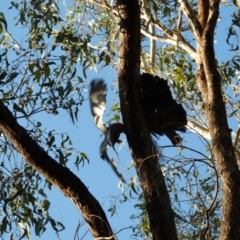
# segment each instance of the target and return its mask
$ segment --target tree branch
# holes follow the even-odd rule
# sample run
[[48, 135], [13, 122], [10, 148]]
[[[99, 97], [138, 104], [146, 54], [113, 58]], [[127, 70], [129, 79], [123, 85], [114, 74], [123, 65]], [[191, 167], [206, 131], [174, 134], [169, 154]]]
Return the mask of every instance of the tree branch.
[[172, 33], [168, 32], [167, 35], [170, 37], [164, 37], [158, 36], [146, 31], [143, 29], [141, 29], [141, 33], [150, 38], [158, 41], [165, 42], [171, 44], [175, 46], [179, 46], [184, 50], [194, 59], [196, 59], [196, 50], [180, 35], [182, 34], [178, 34], [171, 32]]
[[[146, 0], [143, 0], [142, 4], [142, 8], [145, 16], [146, 16], [147, 20], [147, 24], [146, 31], [148, 27], [151, 34], [155, 35], [155, 28], [154, 24], [150, 22], [150, 13], [148, 9], [147, 2]], [[151, 72], [153, 75], [156, 65], [156, 40], [152, 38], [150, 38], [150, 62], [152, 66], [153, 71]]]
[[240, 218], [239, 220], [240, 210], [239, 200], [240, 198], [240, 174], [236, 159], [237, 156], [234, 150], [231, 137], [230, 130], [228, 126], [226, 110], [225, 104], [223, 98], [221, 83], [221, 78], [216, 65], [214, 47], [214, 34], [219, 12], [219, 0], [214, 0], [209, 3], [208, 18], [206, 23], [203, 27], [202, 35], [200, 37], [200, 41], [198, 41], [197, 52], [198, 74], [197, 79], [205, 104], [205, 111], [209, 126], [209, 130], [212, 141], [213, 150], [216, 160], [217, 165], [222, 182], [223, 193], [222, 208], [222, 217], [220, 239], [240, 239]]
[[[190, 119], [188, 119], [187, 126], [187, 128], [191, 131], [200, 135], [204, 138], [210, 141], [211, 141], [211, 137], [208, 128], [206, 128], [199, 124], [195, 121]], [[236, 139], [239, 137], [240, 131], [240, 127], [237, 132], [235, 140], [233, 144], [235, 156], [237, 161], [237, 164], [240, 168], [240, 153], [237, 149], [235, 143], [236, 143]]]
[[190, 119], [188, 119], [187, 126], [188, 129], [200, 135], [204, 138], [208, 140], [211, 140], [210, 134], [208, 129], [199, 124], [195, 121]]
[[233, 145], [236, 149], [239, 139], [240, 133], [240, 127], [239, 127], [236, 133], [235, 139]]
[[52, 158], [30, 137], [25, 129], [17, 123], [16, 119], [14, 118], [12, 114], [4, 104], [0, 100], [0, 128], [2, 131], [12, 143], [16, 149], [30, 165], [31, 165], [39, 172], [50, 182], [63, 192], [63, 194], [73, 201], [86, 221], [94, 238], [101, 237], [110, 237], [111, 240], [115, 239], [112, 231], [102, 207], [79, 178], [75, 175], [67, 168], [59, 164]]
[[208, 19], [209, 9], [209, 0], [198, 0], [198, 19], [202, 27], [203, 28], [204, 28], [206, 24]]
[[85, 1], [96, 6], [100, 8], [105, 9], [109, 12], [115, 14], [113, 15], [118, 16], [118, 14], [117, 10], [112, 7], [109, 5], [108, 5], [106, 1], [100, 2], [99, 2], [95, 0], [87, 0]]
[[[185, 14], [189, 22], [192, 27], [194, 35], [195, 35], [196, 41], [199, 41], [201, 35], [202, 29], [200, 24], [196, 16], [196, 15], [191, 7], [191, 6], [188, 1], [189, 0], [178, 0], [179, 3], [182, 10]], [[205, 0], [207, 1], [209, 0]]]

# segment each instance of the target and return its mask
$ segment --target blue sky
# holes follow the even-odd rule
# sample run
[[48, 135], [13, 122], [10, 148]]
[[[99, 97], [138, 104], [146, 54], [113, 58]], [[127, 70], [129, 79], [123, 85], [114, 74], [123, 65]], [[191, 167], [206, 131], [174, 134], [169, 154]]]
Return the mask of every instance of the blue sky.
[[[79, 120], [73, 125], [68, 114], [64, 113], [60, 113], [57, 117], [44, 113], [39, 113], [37, 118], [42, 122], [43, 126], [49, 130], [53, 129], [57, 132], [67, 132], [73, 141], [73, 147], [86, 153], [90, 159], [90, 163], [85, 165], [78, 172], [74, 165], [74, 159], [70, 160], [68, 167], [83, 181], [90, 191], [100, 202], [109, 218], [113, 230], [118, 231], [123, 228], [129, 227], [132, 223], [129, 219], [133, 206], [134, 201], [127, 203], [121, 205], [121, 211], [118, 211], [118, 214], [111, 218], [107, 211], [111, 201], [115, 201], [113, 197], [119, 197], [122, 191], [118, 187], [118, 179], [108, 164], [99, 157], [99, 145], [102, 140], [100, 131], [95, 127], [90, 111], [89, 102], [87, 99], [79, 111], [78, 118]], [[59, 233], [61, 239], [73, 239], [79, 221], [83, 220], [75, 205], [58, 190], [54, 186], [50, 192], [46, 190], [49, 200], [51, 201], [50, 214], [55, 220], [61, 222], [66, 226], [66, 230]], [[9, 1], [3, 1], [1, 11], [4, 13], [8, 23], [8, 30], [20, 44], [24, 44], [24, 42], [27, 37], [27, 31], [19, 26], [15, 26], [16, 11], [6, 9], [10, 6]], [[86, 83], [96, 77], [102, 77], [107, 80], [109, 86], [109, 90], [107, 98], [108, 107], [112, 106], [113, 100], [119, 98], [115, 95], [116, 89], [111, 91], [110, 85], [114, 85], [113, 76], [117, 77], [116, 71], [106, 68], [99, 75], [94, 71], [88, 71]], [[126, 178], [130, 177], [126, 170], [130, 166], [131, 159], [126, 141], [119, 154], [121, 161], [119, 167], [119, 171], [123, 173]], [[48, 229], [40, 239], [57, 239], [56, 235], [49, 225]], [[80, 230], [80, 237], [87, 231], [86, 223]], [[124, 230], [118, 236], [122, 238], [131, 234]], [[109, 148], [109, 153], [110, 157], [114, 157], [116, 161], [118, 161], [114, 152]], [[84, 239], [92, 239], [91, 235], [88, 233]], [[82, 69], [79, 69], [79, 74], [83, 79]], [[88, 93], [86, 90], [85, 97], [88, 98]], [[34, 240], [39, 238], [33, 235]], [[106, 117], [107, 111], [105, 117], [106, 122], [109, 118]], [[121, 139], [126, 139], [123, 135]]]
[[[107, 214], [109, 221], [114, 231], [117, 231], [135, 224], [129, 217], [134, 213], [136, 213], [133, 207], [135, 203], [134, 199], [130, 199], [130, 201], [123, 204], [118, 203], [119, 207], [117, 214], [113, 217], [107, 212], [110, 203], [119, 197], [121, 198], [121, 190], [118, 186], [118, 180], [108, 164], [99, 158], [99, 146], [101, 141], [100, 132], [95, 126], [91, 115], [88, 101], [87, 99], [79, 110], [78, 121], [74, 125], [71, 123], [70, 118], [66, 113], [62, 113], [56, 117], [46, 114], [39, 114], [39, 118], [42, 123], [48, 130], [54, 129], [58, 132], [68, 132], [73, 142], [73, 146], [77, 149], [86, 153], [90, 159], [90, 163], [85, 165], [78, 171], [74, 167], [73, 160], [69, 162], [68, 166], [85, 184], [93, 195], [97, 198]], [[47, 192], [49, 200], [51, 201], [50, 214], [54, 219], [61, 222], [66, 226], [66, 230], [59, 233], [61, 239], [73, 239], [78, 223], [83, 220], [81, 216], [74, 204], [57, 189], [53, 186], [52, 190]], [[226, 38], [231, 15], [233, 8], [229, 8], [221, 7], [221, 14], [222, 20], [217, 28], [218, 36], [216, 37], [217, 41], [215, 45], [216, 53], [216, 57], [221, 60], [225, 60], [226, 57], [230, 58], [233, 53], [228, 51], [229, 48], [226, 44]], [[130, 172], [127, 169], [132, 161], [125, 136], [122, 134], [121, 139], [125, 142], [120, 151], [118, 145], [116, 149], [119, 153], [119, 161], [112, 149], [108, 149], [109, 156], [114, 158], [118, 163], [118, 168], [127, 180], [131, 177], [137, 176], [133, 168]], [[116, 71], [108, 67], [103, 70], [98, 74], [94, 71], [88, 71], [86, 83], [95, 77], [103, 77], [106, 81], [108, 85], [108, 89], [107, 109], [114, 104], [114, 100], [118, 101], [118, 96], [115, 94], [118, 89], [111, 90], [110, 85], [114, 85], [113, 79], [116, 80], [117, 76]], [[7, 9], [10, 4], [10, 1], [1, 1], [1, 10], [5, 15], [8, 22], [8, 30], [19, 43], [23, 43], [27, 37], [24, 30], [20, 27], [15, 25], [14, 17], [16, 17], [15, 12]], [[199, 141], [198, 137], [191, 132], [187, 132], [184, 136], [186, 146], [195, 148]], [[43, 235], [40, 239], [57, 239], [56, 235], [49, 225], [49, 229]], [[117, 235], [119, 239], [128, 239], [131, 234], [131, 229], [125, 229]], [[169, 140], [165, 137], [161, 137], [159, 145], [170, 145]], [[86, 223], [79, 231], [80, 238], [87, 230]], [[164, 154], [175, 154], [172, 149], [164, 150]], [[110, 112], [106, 110], [105, 118], [106, 122], [110, 117], [106, 114]], [[83, 239], [93, 239], [89, 233]], [[81, 68], [78, 74], [83, 78]], [[33, 235], [33, 239], [39, 239], [39, 238]], [[84, 96], [88, 96], [87, 90]], [[232, 130], [236, 130], [236, 124]], [[202, 146], [202, 152], [205, 148]]]

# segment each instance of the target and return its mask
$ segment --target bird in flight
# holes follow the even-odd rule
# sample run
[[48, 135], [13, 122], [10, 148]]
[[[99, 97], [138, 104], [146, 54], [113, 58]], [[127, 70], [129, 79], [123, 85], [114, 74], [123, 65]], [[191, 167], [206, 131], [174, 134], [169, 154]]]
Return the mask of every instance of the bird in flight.
[[109, 157], [107, 151], [107, 147], [108, 145], [112, 147], [116, 154], [118, 155], [114, 147], [116, 143], [121, 143], [121, 142], [120, 138], [119, 140], [120, 134], [124, 132], [123, 124], [119, 123], [115, 123], [111, 124], [107, 127], [105, 125], [103, 121], [103, 115], [106, 108], [106, 102], [107, 86], [103, 79], [95, 79], [91, 81], [90, 86], [90, 96], [89, 94], [91, 112], [94, 119], [95, 124], [99, 130], [101, 130], [104, 135], [104, 139], [100, 145], [100, 157], [108, 162], [117, 176], [121, 179], [121, 181], [125, 182], [125, 181], [122, 175], [118, 172], [117, 168], [114, 163]]
[[[158, 136], [166, 135], [172, 143], [174, 145], [181, 144], [182, 138], [175, 131], [185, 132], [186, 130], [187, 119], [186, 112], [180, 103], [177, 103], [175, 99], [173, 99], [172, 94], [168, 85], [167, 81], [162, 78], [147, 73], [143, 73], [140, 75], [141, 97], [140, 102], [147, 125], [148, 131], [155, 136], [160, 135]], [[90, 84], [90, 105], [95, 124], [99, 130], [101, 130], [104, 135], [104, 139], [100, 145], [100, 157], [108, 162], [116, 174], [123, 182], [125, 181], [121, 174], [118, 171], [113, 161], [109, 157], [107, 151], [107, 145], [111, 146], [116, 153], [118, 155], [114, 147], [116, 143], [121, 143], [119, 137], [121, 133], [124, 133], [124, 126], [120, 123], [116, 123], [110, 124], [107, 128], [103, 121], [103, 115], [106, 108], [106, 102], [107, 86], [103, 79], [93, 79]]]

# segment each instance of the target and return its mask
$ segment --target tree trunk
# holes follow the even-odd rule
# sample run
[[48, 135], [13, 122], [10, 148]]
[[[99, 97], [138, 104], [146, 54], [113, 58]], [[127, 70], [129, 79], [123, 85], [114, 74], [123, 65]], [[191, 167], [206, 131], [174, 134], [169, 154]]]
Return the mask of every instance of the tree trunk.
[[170, 200], [161, 168], [158, 161], [159, 159], [159, 154], [156, 150], [146, 126], [141, 107], [139, 78], [140, 52], [140, 9], [138, 0], [118, 0], [118, 9], [120, 16], [120, 28], [119, 51], [119, 91], [121, 108], [125, 130], [130, 150], [134, 161], [144, 194], [146, 203], [147, 211], [149, 216], [151, 232], [154, 240], [166, 240], [177, 239], [176, 229], [173, 212], [171, 206]]
[[239, 202], [240, 196], [240, 175], [232, 143], [231, 132], [228, 126], [227, 119], [226, 110], [223, 98], [221, 86], [221, 77], [217, 69], [213, 44], [214, 44], [214, 31], [218, 17], [219, 0], [211, 1], [211, 2], [200, 0], [199, 5], [198, 18], [202, 29], [199, 29], [200, 36], [199, 34], [197, 49], [197, 60], [198, 68], [197, 81], [205, 103], [205, 113], [207, 117], [209, 125], [209, 130], [212, 141], [213, 151], [215, 156], [218, 169], [222, 182], [223, 191], [222, 210], [222, 217], [220, 239], [240, 239], [240, 206]]

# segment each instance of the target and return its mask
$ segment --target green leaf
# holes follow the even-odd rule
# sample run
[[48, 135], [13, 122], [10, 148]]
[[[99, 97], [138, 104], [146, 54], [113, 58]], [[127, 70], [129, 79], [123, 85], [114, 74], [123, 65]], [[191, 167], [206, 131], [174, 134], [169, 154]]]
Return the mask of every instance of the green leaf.
[[42, 207], [44, 211], [47, 211], [49, 208], [51, 203], [46, 199], [44, 199], [42, 203]]
[[73, 77], [74, 79], [75, 74], [76, 76], [76, 71], [77, 71], [75, 67], [74, 68], [74, 72], [73, 70], [72, 74], [69, 79], [70, 81]]
[[60, 165], [65, 166], [66, 166], [65, 158], [61, 150], [59, 148], [57, 151], [59, 155], [58, 158], [59, 156], [59, 161]]
[[[62, 148], [66, 148], [64, 144], [69, 140], [69, 136], [65, 136], [67, 137], [61, 142], [61, 146]], [[62, 137], [63, 137], [63, 136], [62, 135]]]
[[54, 142], [55, 141], [55, 137], [53, 135], [52, 137], [51, 135], [50, 140], [47, 141], [47, 143], [49, 147], [50, 148]]
[[40, 194], [46, 198], [47, 198], [47, 195], [45, 194], [43, 189], [41, 189], [43, 188], [39, 189], [39, 194]]
[[49, 77], [50, 75], [50, 69], [49, 65], [45, 64], [44, 67], [45, 77]]
[[5, 72], [4, 70], [2, 73], [1, 71], [0, 77], [0, 81], [5, 78], [5, 77], [7, 74], [6, 70]]
[[41, 71], [39, 69], [35, 72], [35, 76], [36, 80], [38, 80], [39, 81], [42, 75]]
[[105, 66], [109, 65], [111, 61], [111, 59], [109, 55], [106, 55], [105, 60]]
[[16, 78], [19, 74], [18, 72], [15, 72], [11, 73], [6, 82], [7, 83], [11, 81]]
[[36, 236], [41, 236], [41, 235], [46, 229], [44, 226], [44, 218], [38, 219], [40, 218], [34, 220], [38, 220], [37, 221], [35, 228], [35, 232]]
[[5, 217], [1, 220], [0, 227], [1, 236], [4, 232], [7, 232], [7, 225], [9, 224], [7, 218], [7, 216], [3, 216]]
[[64, 93], [64, 90], [62, 86], [59, 87], [55, 90], [57, 90], [60, 97], [63, 97]]
[[1, 21], [4, 25], [6, 30], [7, 30], [7, 22], [6, 22], [4, 14], [1, 12], [0, 13], [0, 23]]
[[15, 102], [13, 105], [13, 109], [24, 114], [25, 117], [27, 115], [25, 111], [20, 107], [19, 108], [19, 104], [18, 106]]

